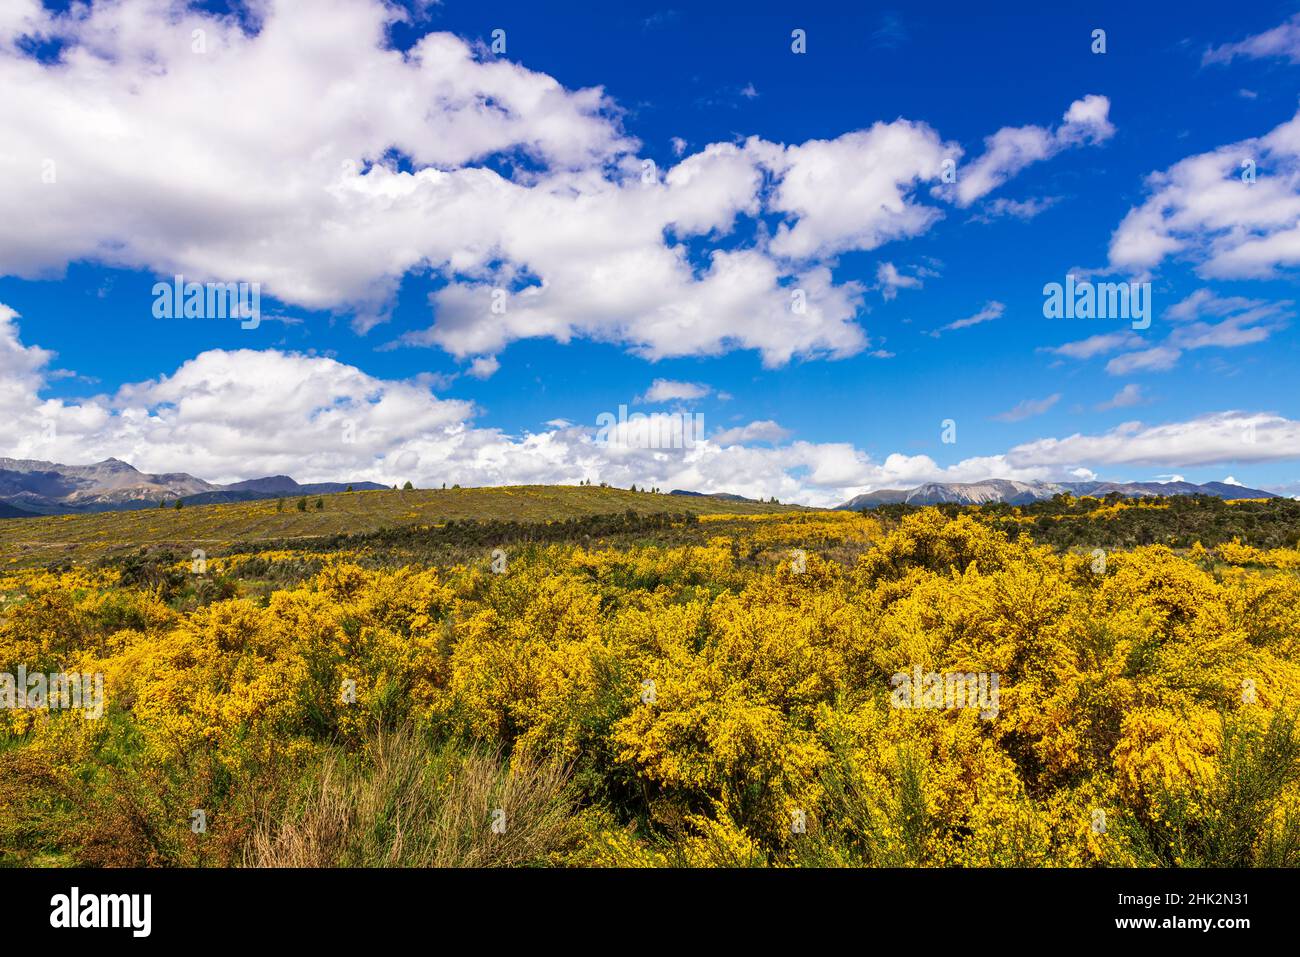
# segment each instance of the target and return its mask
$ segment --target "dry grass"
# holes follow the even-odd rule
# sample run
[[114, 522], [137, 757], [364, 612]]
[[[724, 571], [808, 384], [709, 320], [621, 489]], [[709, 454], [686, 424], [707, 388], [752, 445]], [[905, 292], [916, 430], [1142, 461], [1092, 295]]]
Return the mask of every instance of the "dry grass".
[[[576, 845], [581, 831], [568, 769], [558, 763], [517, 759], [507, 764], [499, 755], [431, 747], [410, 731], [378, 733], [368, 740], [360, 763], [336, 754], [326, 758], [305, 796], [280, 819], [267, 821], [254, 833], [246, 854], [246, 864], [259, 867], [501, 867], [540, 865]], [[504, 831], [493, 831], [495, 809], [504, 810]]]

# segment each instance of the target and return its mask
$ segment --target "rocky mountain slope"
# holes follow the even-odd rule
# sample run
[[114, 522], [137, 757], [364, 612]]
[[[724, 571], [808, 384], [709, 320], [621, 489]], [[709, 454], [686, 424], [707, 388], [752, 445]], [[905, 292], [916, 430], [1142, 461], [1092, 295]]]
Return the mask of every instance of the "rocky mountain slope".
[[[0, 518], [36, 514], [62, 514], [156, 507], [158, 503], [180, 500], [193, 504], [237, 501], [345, 491], [349, 483], [320, 483], [301, 485], [288, 476], [276, 476], [224, 485], [207, 482], [186, 473], [149, 474], [141, 472], [126, 462], [113, 458], [89, 465], [68, 465], [36, 460], [0, 458]], [[355, 490], [381, 489], [385, 486], [368, 482], [350, 483]]]
[[1002, 479], [995, 479], [976, 483], [927, 483], [912, 489], [886, 489], [859, 495], [839, 507], [848, 510], [864, 510], [887, 504], [929, 505], [948, 503], [967, 505], [1000, 502], [1016, 505], [1029, 503], [1065, 493], [1080, 496], [1103, 497], [1108, 494], [1117, 493], [1125, 497], [1140, 497], [1201, 494], [1215, 496], [1226, 500], [1270, 498], [1278, 497], [1271, 492], [1218, 482], [1199, 484], [1184, 482], [1140, 482], [1136, 483], [1088, 482], [1024, 482]]

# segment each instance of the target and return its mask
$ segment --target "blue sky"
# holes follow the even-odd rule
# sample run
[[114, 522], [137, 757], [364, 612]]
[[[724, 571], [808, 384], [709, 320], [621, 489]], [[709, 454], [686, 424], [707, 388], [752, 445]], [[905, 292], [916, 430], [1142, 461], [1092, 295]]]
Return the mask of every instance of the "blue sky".
[[[0, 455], [85, 463], [111, 454], [153, 471], [182, 470], [219, 481], [283, 471], [305, 480], [368, 478], [421, 484], [596, 480], [741, 492], [826, 505], [871, 488], [996, 477], [1223, 480], [1300, 492], [1294, 321], [1300, 235], [1300, 28], [1293, 3], [1150, 10], [1145, 4], [1094, 4], [1076, 13], [1028, 3], [985, 14], [966, 5], [648, 4], [422, 4], [404, 11], [368, 0], [270, 1], [249, 6], [130, 0], [79, 10], [22, 0], [0, 18], [0, 77], [17, 95], [1, 109], [4, 225], [0, 227], [0, 360], [7, 377]], [[1138, 332], [1122, 319], [1044, 319], [1043, 286], [1067, 275], [1151, 283], [1152, 325]], [[180, 271], [191, 281], [260, 282], [262, 324], [155, 318], [153, 284]], [[598, 415], [620, 407], [703, 412], [710, 441], [690, 450], [606, 449], [592, 438]], [[788, 315], [790, 292], [806, 287], [814, 318]], [[507, 319], [486, 308], [493, 288], [508, 292]], [[938, 163], [953, 157], [957, 184], [945, 187]], [[1241, 181], [1238, 157], [1257, 163], [1254, 183]], [[791, 51], [794, 29], [806, 31], [806, 53]], [[946, 419], [956, 421], [956, 443], [940, 441]]]

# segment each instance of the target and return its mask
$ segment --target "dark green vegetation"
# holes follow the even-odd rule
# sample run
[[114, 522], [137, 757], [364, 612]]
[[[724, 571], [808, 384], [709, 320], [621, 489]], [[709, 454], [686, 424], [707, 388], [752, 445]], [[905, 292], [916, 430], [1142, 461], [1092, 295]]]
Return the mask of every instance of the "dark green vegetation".
[[[1185, 549], [1198, 542], [1208, 548], [1236, 539], [1258, 548], [1294, 548], [1300, 540], [1300, 501], [1284, 498], [1227, 502], [1212, 496], [1175, 496], [1136, 500], [1113, 495], [1100, 500], [1061, 496], [1028, 505], [1014, 506], [997, 503], [973, 507], [954, 505], [930, 506], [950, 517], [968, 511], [1014, 539], [1027, 534], [1037, 542], [1063, 548], [1097, 547], [1112, 549], [1158, 544]], [[873, 510], [875, 515], [887, 524], [897, 523], [903, 516], [920, 511], [920, 506], [886, 505]]]
[[[237, 571], [225, 573], [214, 566], [201, 575], [192, 574], [191, 552], [167, 544], [143, 547], [133, 553], [105, 555], [93, 565], [120, 571], [123, 585], [148, 588], [179, 609], [189, 609], [228, 598], [251, 587], [259, 591], [302, 581], [317, 574], [328, 559], [338, 555], [367, 568], [390, 569], [411, 566], [485, 565], [500, 548], [505, 561], [530, 560], [546, 545], [562, 545], [623, 550], [645, 547], [703, 546], [718, 535], [733, 539], [732, 558], [753, 566], [788, 560], [792, 548], [813, 547], [850, 566], [870, 543], [818, 540], [809, 526], [797, 525], [762, 543], [744, 540], [755, 528], [753, 520], [744, 517], [718, 516], [702, 522], [694, 512], [640, 514], [629, 511], [610, 515], [594, 515], [550, 521], [451, 521], [438, 526], [412, 525], [369, 532], [294, 539], [236, 542], [206, 557], [241, 556]], [[72, 563], [55, 561], [44, 566], [50, 572], [70, 571]], [[862, 523], [878, 528], [871, 516], [861, 516]], [[810, 520], [823, 513], [804, 512]]]
[[[450, 520], [440, 525], [409, 525], [356, 534], [343, 534], [305, 541], [268, 541], [240, 544], [230, 549], [230, 554], [295, 547], [316, 552], [330, 552], [353, 549], [403, 552], [422, 555], [463, 548], [499, 547], [524, 543], [589, 542], [640, 538], [662, 544], [665, 539], [672, 540], [674, 531], [687, 531], [698, 525], [699, 519], [694, 512], [642, 514], [630, 509], [623, 513], [590, 515], [553, 520], [522, 522], [515, 520]], [[678, 535], [683, 541], [695, 541], [698, 535]]]

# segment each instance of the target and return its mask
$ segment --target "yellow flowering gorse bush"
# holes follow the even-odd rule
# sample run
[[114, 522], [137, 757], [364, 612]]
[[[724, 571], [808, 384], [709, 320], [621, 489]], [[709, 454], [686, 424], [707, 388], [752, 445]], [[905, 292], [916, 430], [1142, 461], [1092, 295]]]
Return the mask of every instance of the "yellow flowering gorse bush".
[[[564, 761], [582, 790], [589, 836], [576, 862], [643, 866], [780, 864], [1061, 865], [1157, 863], [1192, 825], [1226, 812], [1227, 775], [1246, 758], [1224, 759], [1225, 727], [1239, 728], [1247, 757], [1300, 697], [1300, 581], [1288, 576], [1215, 576], [1201, 560], [1155, 546], [1110, 555], [1102, 571], [1088, 558], [1005, 538], [969, 514], [949, 519], [930, 509], [908, 517], [889, 533], [861, 516], [754, 519], [751, 531], [690, 546], [613, 548], [554, 545], [520, 550], [500, 575], [482, 563], [444, 567], [368, 568], [353, 555], [330, 558], [307, 580], [263, 594], [242, 594], [182, 612], [109, 572], [9, 573], [0, 590], [19, 594], [0, 611], [0, 668], [103, 673], [108, 703], [103, 719], [27, 709], [1, 710], [0, 852], [18, 854], [33, 842], [60, 847], [75, 860], [146, 863], [239, 859], [235, 849], [281, 783], [304, 771], [326, 747], [349, 747], [375, 728], [414, 724], [440, 739]], [[896, 707], [890, 696], [895, 677], [915, 671], [997, 675], [997, 710]], [[114, 858], [85, 816], [119, 806], [110, 784], [124, 781], [134, 812], [165, 822], [144, 851]], [[214, 831], [229, 841], [225, 858], [186, 831], [191, 807], [209, 807]], [[1300, 799], [1294, 772], [1279, 782], [1266, 827]], [[820, 554], [847, 542], [863, 549], [849, 565]], [[1244, 550], [1219, 549], [1222, 561], [1245, 565]], [[232, 575], [247, 559], [213, 560]]]

